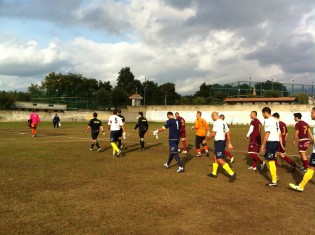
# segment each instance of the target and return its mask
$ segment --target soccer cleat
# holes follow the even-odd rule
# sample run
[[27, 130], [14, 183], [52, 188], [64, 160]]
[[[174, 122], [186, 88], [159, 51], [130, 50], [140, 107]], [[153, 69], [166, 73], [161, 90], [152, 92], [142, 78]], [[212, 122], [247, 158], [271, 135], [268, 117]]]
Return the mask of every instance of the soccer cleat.
[[201, 157], [202, 156], [201, 153], [197, 153], [196, 157]]
[[266, 162], [264, 160], [260, 166], [261, 168], [261, 172], [263, 170], [266, 164]]
[[166, 169], [170, 168], [168, 167], [170, 166], [166, 163], [163, 164]]
[[230, 163], [233, 163], [235, 159], [235, 157], [233, 155], [230, 160]]
[[116, 153], [116, 157], [119, 157], [121, 153], [121, 150], [120, 150]]
[[182, 150], [178, 149], [178, 153], [182, 152], [180, 151]]
[[177, 173], [179, 173], [184, 172], [184, 168], [183, 167], [179, 167], [177, 171]]
[[277, 183], [270, 182], [270, 183], [265, 184], [266, 186], [275, 187], [277, 186]]
[[303, 192], [305, 190], [303, 188], [299, 187], [299, 186], [292, 183], [290, 183], [289, 186], [294, 190], [299, 192]]
[[209, 151], [206, 151], [206, 157], [209, 157]]
[[97, 151], [97, 152], [101, 152], [102, 149], [100, 147]]
[[296, 170], [296, 163], [292, 163], [291, 166], [291, 170], [293, 174]]
[[217, 175], [215, 175], [211, 173], [206, 176], [208, 176], [213, 178], [217, 178]]
[[236, 179], [236, 173], [232, 174], [234, 175], [230, 175], [230, 179], [229, 182], [234, 182]]
[[302, 170], [300, 171], [306, 172], [308, 170], [306, 169], [308, 168], [304, 167], [299, 168]]
[[185, 150], [183, 151], [181, 152], [185, 154], [188, 152]]
[[90, 151], [94, 151], [93, 150], [91, 147]]
[[257, 169], [258, 168], [251, 166], [247, 168], [250, 170], [258, 171], [257, 170]]

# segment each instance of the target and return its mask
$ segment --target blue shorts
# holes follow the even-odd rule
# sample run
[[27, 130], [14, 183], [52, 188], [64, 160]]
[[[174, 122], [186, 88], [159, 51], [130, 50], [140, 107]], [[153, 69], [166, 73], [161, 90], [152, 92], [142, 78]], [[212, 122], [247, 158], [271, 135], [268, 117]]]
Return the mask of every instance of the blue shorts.
[[270, 161], [275, 160], [275, 156], [279, 145], [279, 142], [277, 141], [270, 141], [268, 142], [267, 140], [266, 145], [266, 149], [265, 154], [264, 156], [266, 160]]
[[178, 148], [179, 140], [173, 139], [168, 141], [170, 142], [169, 143], [170, 153], [178, 153]]
[[116, 131], [111, 131], [110, 134], [110, 142], [117, 142], [120, 137], [120, 130]]
[[214, 152], [217, 159], [221, 159], [224, 158], [224, 150], [226, 146], [226, 141], [220, 140], [219, 141], [215, 141], [214, 144]]
[[315, 153], [312, 153], [311, 157], [310, 158], [309, 165], [313, 167], [315, 167]]

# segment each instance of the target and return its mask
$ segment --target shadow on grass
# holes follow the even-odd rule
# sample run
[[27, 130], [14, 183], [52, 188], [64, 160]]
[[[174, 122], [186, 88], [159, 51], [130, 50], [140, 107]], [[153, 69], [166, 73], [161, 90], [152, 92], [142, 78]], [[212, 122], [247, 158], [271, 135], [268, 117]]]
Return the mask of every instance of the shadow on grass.
[[125, 156], [127, 153], [136, 152], [136, 151], [144, 153], [147, 151], [145, 150], [148, 150], [154, 147], [162, 145], [162, 143], [156, 143], [158, 144], [148, 145], [146, 146], [144, 151], [139, 151], [140, 149], [140, 144], [138, 144], [128, 145], [122, 153], [122, 156]]

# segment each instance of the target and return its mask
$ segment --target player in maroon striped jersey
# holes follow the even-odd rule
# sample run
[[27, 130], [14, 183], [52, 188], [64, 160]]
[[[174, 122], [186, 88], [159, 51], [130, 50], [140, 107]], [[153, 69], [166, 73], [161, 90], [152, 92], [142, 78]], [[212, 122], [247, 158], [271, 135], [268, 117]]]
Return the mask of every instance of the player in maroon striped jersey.
[[303, 167], [300, 169], [305, 172], [306, 172], [308, 167], [309, 167], [309, 163], [306, 154], [306, 152], [309, 146], [313, 139], [313, 136], [310, 129], [308, 124], [305, 121], [301, 120], [303, 114], [299, 113], [294, 113], [294, 120], [296, 121], [294, 138], [291, 145], [295, 145], [297, 138], [299, 138], [298, 147], [299, 152], [301, 159], [303, 163]]
[[[232, 155], [225, 147], [224, 151], [224, 155], [230, 158], [230, 163], [233, 163], [235, 159], [234, 155], [233, 157]], [[225, 115], [222, 114], [218, 117], [224, 121], [225, 121]], [[225, 138], [227, 141], [227, 135], [226, 133], [226, 138]], [[228, 124], [227, 125], [229, 128]]]
[[[182, 153], [187, 153], [187, 149], [186, 145], [187, 147], [186, 140], [186, 132], [185, 128], [186, 126], [185, 119], [180, 116], [178, 112], [176, 112], [175, 115], [176, 119], [181, 123], [180, 133], [180, 137], [183, 145], [183, 149]], [[180, 153], [180, 148], [179, 151]]]

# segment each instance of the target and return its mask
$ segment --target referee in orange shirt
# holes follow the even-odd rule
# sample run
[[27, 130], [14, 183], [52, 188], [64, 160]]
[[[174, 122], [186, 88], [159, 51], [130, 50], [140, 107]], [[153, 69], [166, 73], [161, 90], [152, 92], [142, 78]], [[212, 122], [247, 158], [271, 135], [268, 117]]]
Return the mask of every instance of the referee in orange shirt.
[[196, 116], [197, 119], [194, 126], [193, 125], [192, 130], [196, 130], [195, 144], [197, 153], [197, 157], [201, 157], [202, 156], [201, 153], [200, 145], [202, 145], [207, 157], [209, 157], [209, 154], [207, 144], [203, 144], [203, 139], [204, 141], [207, 134], [207, 132], [211, 130], [210, 129], [208, 123], [201, 117], [202, 115], [203, 114], [199, 111], [197, 111]]

